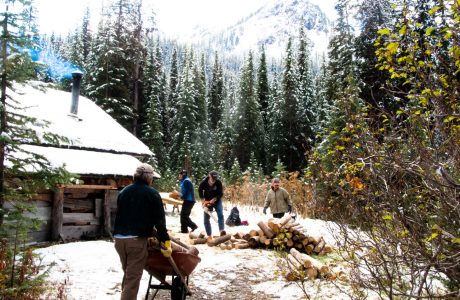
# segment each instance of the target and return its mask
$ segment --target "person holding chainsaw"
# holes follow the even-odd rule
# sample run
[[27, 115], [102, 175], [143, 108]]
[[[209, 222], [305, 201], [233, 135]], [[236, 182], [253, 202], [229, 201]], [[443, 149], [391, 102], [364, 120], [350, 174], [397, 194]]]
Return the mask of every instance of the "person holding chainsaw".
[[222, 200], [223, 192], [223, 186], [221, 180], [220, 180], [216, 171], [211, 171], [203, 180], [200, 184], [198, 190], [199, 196], [202, 202], [204, 213], [204, 224], [208, 239], [212, 239], [212, 228], [210, 222], [214, 209], [217, 213], [217, 220], [220, 233], [221, 237], [226, 234], [225, 229]]
[[195, 203], [195, 198], [194, 189], [192, 181], [188, 178], [187, 174], [187, 170], [182, 170], [179, 174], [180, 185], [181, 189], [180, 197], [183, 201], [183, 202], [180, 214], [181, 233], [188, 233], [188, 227], [190, 227], [192, 232], [199, 227], [191, 220], [190, 215], [193, 207]]
[[119, 194], [117, 200], [117, 212], [115, 220], [113, 236], [115, 240], [115, 248], [120, 258], [123, 274], [121, 300], [128, 300], [137, 299], [137, 295], [141, 279], [148, 254], [148, 238], [152, 236], [154, 227], [156, 229], [161, 246], [161, 251], [164, 257], [171, 257], [172, 249], [170, 238], [167, 232], [164, 208], [160, 195], [154, 188], [150, 186], [154, 178], [161, 178], [149, 164], [144, 163], [137, 167], [133, 179], [133, 183], [125, 187]]
[[280, 187], [280, 179], [275, 177], [272, 181], [271, 187], [266, 196], [263, 212], [265, 214], [268, 207], [270, 207], [270, 210], [274, 218], [282, 218], [286, 212], [291, 213], [292, 207], [289, 194], [284, 188]]

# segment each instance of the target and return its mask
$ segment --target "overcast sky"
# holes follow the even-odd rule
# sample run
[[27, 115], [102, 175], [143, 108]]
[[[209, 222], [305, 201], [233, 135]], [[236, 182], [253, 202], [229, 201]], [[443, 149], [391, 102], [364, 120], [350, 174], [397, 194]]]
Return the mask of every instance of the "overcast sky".
[[[211, 26], [223, 26], [228, 25], [251, 12], [262, 4], [274, 0], [149, 0], [144, 2], [144, 5], [150, 5], [155, 12], [158, 26], [167, 29], [169, 33], [176, 33], [182, 30], [186, 30], [196, 25]], [[95, 28], [97, 24], [97, 19], [100, 14], [103, 1], [108, 3], [108, 0], [35, 0], [35, 5], [38, 9], [39, 15], [40, 32], [49, 34], [53, 32], [57, 34], [65, 34], [81, 24], [86, 7], [90, 7], [90, 13], [92, 18], [91, 25]], [[323, 11], [330, 17], [334, 12], [334, 0], [309, 0], [313, 3], [318, 4]]]

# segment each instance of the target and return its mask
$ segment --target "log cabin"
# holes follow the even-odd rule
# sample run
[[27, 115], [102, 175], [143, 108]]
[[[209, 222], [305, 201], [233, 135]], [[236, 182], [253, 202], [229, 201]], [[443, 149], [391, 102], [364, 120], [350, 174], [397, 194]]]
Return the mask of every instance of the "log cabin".
[[[110, 236], [116, 211], [116, 200], [119, 190], [131, 183], [133, 174], [137, 166], [154, 155], [146, 145], [118, 123], [108, 114], [89, 99], [79, 95], [81, 74], [76, 71], [73, 75], [72, 93], [58, 90], [49, 85], [39, 82], [31, 82], [27, 85], [16, 87], [13, 97], [24, 108], [21, 113], [50, 123], [46, 131], [67, 137], [68, 141], [55, 144], [44, 141], [36, 144], [21, 145], [25, 150], [42, 155], [55, 167], [62, 166], [69, 172], [79, 176], [75, 184], [59, 184], [56, 190], [42, 190], [30, 200], [37, 209], [34, 216], [44, 221], [39, 230], [30, 233], [32, 243], [52, 241], [69, 241], [106, 236]], [[5, 202], [5, 208], [11, 207], [11, 203]]]

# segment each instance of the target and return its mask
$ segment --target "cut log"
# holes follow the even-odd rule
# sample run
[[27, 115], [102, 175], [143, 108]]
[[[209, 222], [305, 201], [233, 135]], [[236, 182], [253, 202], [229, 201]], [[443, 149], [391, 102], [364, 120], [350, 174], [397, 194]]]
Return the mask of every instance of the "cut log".
[[249, 248], [249, 243], [245, 242], [247, 243], [236, 243], [234, 247], [236, 248], [234, 249], [245, 249]]
[[279, 223], [280, 229], [284, 228], [285, 226], [292, 218], [290, 214], [286, 214], [280, 219]]
[[235, 232], [234, 237], [237, 239], [243, 239], [244, 233], [240, 232], [236, 233]]
[[266, 246], [270, 246], [272, 243], [272, 239], [268, 239], [268, 238], [264, 240], [263, 244]]
[[219, 244], [227, 241], [231, 239], [231, 235], [229, 234], [226, 235], [214, 238], [208, 241], [207, 240], [207, 245], [210, 246], [214, 246], [219, 245]]
[[230, 243], [226, 244], [227, 251], [228, 250], [232, 250], [233, 248], [233, 244], [231, 243]]
[[314, 236], [309, 236], [308, 238], [310, 243], [314, 244], [316, 246], [322, 239], [322, 237]]
[[291, 255], [296, 258], [296, 260], [300, 262], [303, 266], [304, 268], [308, 268], [312, 266], [312, 262], [311, 261], [307, 255], [300, 252], [294, 248], [291, 248], [290, 251], [290, 255]]
[[256, 224], [260, 227], [259, 228], [264, 232], [264, 235], [270, 239], [274, 236], [274, 232], [262, 221], [261, 221]]
[[201, 244], [205, 244], [207, 242], [207, 238], [198, 238], [190, 240], [190, 243], [193, 245]]
[[300, 224], [293, 219], [291, 219], [284, 227], [285, 229], [289, 229], [291, 228], [299, 225]]
[[286, 280], [289, 281], [296, 281], [300, 280], [300, 274], [296, 271], [292, 271], [288, 272], [285, 276]]
[[316, 245], [313, 251], [316, 253], [320, 253], [324, 247], [325, 246], [325, 242], [323, 238], [321, 238], [321, 239]]
[[204, 238], [206, 236], [204, 232], [190, 232], [189, 234], [189, 238], [191, 239]]
[[247, 233], [243, 235], [243, 239], [246, 241], [250, 241], [249, 240], [251, 237], [252, 236], [248, 233]]
[[258, 230], [253, 229], [251, 230], [250, 230], [249, 234], [251, 237], [258, 236], [259, 236]]
[[318, 260], [306, 254], [305, 254], [311, 262], [312, 266], [313, 267], [317, 269], [322, 276], [326, 276], [329, 272], [330, 274], [330, 270], [328, 266], [322, 263]]
[[258, 236], [252, 236], [248, 241], [249, 247], [252, 248], [257, 248], [259, 246], [260, 242], [260, 237]]
[[291, 270], [295, 270], [302, 271], [304, 269], [303, 264], [296, 259], [293, 255], [289, 254], [287, 256], [288, 267], [289, 265], [290, 269]]
[[318, 276], [318, 270], [314, 267], [310, 267], [305, 270], [305, 275], [310, 279], [316, 279]]
[[313, 253], [314, 246], [313, 244], [309, 244], [305, 246], [304, 245], [304, 249], [305, 253], [309, 254]]
[[322, 251], [326, 254], [331, 253], [333, 250], [333, 246], [328, 244], [325, 244], [325, 245]]

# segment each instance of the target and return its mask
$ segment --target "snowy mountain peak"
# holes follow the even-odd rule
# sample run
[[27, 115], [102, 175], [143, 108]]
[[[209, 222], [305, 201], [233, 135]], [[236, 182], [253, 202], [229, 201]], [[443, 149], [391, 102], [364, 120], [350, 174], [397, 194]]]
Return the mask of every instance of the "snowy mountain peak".
[[317, 5], [313, 4], [308, 0], [272, 0], [264, 2], [263, 5], [242, 18], [234, 24], [223, 29], [216, 26], [212, 28], [195, 27], [187, 36], [181, 38], [182, 42], [186, 40], [222, 52], [230, 54], [242, 54], [246, 53], [250, 50], [257, 51], [264, 44], [267, 56], [278, 58], [284, 54], [287, 42], [289, 37], [298, 38], [301, 24], [303, 25], [306, 35], [311, 40], [312, 52], [321, 54], [326, 52], [327, 47], [330, 22], [326, 15]]

